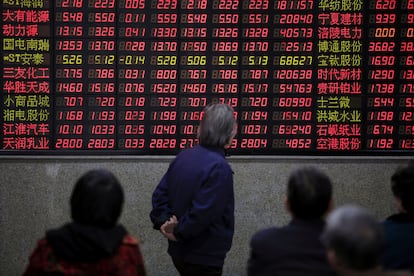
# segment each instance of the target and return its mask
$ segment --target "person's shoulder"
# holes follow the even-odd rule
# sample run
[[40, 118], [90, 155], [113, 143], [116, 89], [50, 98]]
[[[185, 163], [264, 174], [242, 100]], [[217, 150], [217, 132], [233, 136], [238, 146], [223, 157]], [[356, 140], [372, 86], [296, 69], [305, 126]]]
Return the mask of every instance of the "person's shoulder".
[[402, 213], [396, 213], [398, 214], [394, 214], [386, 218], [383, 222], [385, 224], [414, 224], [414, 216], [410, 214]]
[[182, 149], [176, 156], [174, 160], [174, 161], [181, 160], [192, 160], [196, 159], [205, 158], [208, 152], [206, 149], [199, 145], [195, 145], [194, 147]]
[[414, 274], [408, 270], [394, 270], [392, 271], [387, 271], [383, 273], [383, 276], [414, 276]]
[[131, 235], [127, 234], [128, 235], [125, 235], [122, 241], [122, 243], [123, 245], [136, 246], [139, 244], [139, 239]]
[[51, 245], [48, 241], [46, 237], [39, 239], [35, 247], [31, 254], [31, 262], [33, 262], [38, 263], [36, 262], [42, 263], [43, 261], [41, 260], [47, 260], [51, 259], [50, 256], [54, 255], [53, 250]]
[[51, 250], [51, 246], [46, 237], [42, 237], [44, 238], [39, 239], [36, 246], [35, 251], [39, 252], [40, 250], [40, 252], [44, 251], [48, 251]]
[[216, 167], [231, 170], [230, 164], [228, 162], [225, 157], [225, 153], [224, 149], [213, 147], [206, 147], [199, 145], [197, 145], [194, 149], [194, 154], [197, 156], [198, 160], [199, 160], [206, 164], [209, 164]]
[[48, 241], [47, 241], [46, 237], [42, 237], [44, 238], [39, 239], [37, 243], [38, 246], [45, 246], [49, 245]]
[[275, 227], [267, 227], [269, 228], [264, 228], [257, 231], [253, 234], [251, 239], [252, 241], [252, 243], [258, 243], [265, 242], [273, 238], [278, 235], [279, 228]]

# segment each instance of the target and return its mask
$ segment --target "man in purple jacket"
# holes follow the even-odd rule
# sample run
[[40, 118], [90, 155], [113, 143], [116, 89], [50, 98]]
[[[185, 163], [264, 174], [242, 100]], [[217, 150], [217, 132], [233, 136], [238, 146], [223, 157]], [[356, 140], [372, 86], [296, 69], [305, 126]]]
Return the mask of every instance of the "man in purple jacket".
[[199, 145], [182, 151], [175, 158], [153, 193], [152, 200], [153, 209], [149, 215], [155, 229], [159, 229], [169, 240], [168, 252], [181, 275], [186, 276], [221, 275], [226, 253], [230, 250], [234, 232], [234, 205], [233, 172], [225, 157], [225, 150], [231, 143], [236, 131], [236, 123], [233, 110], [230, 106], [223, 104], [208, 105], [204, 110], [204, 115], [199, 128]]

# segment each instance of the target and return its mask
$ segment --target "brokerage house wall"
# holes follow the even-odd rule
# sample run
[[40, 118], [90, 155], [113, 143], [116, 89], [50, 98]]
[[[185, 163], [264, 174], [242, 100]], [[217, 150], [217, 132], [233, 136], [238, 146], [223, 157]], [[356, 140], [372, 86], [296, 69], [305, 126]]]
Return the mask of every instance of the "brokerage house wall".
[[[124, 187], [126, 198], [121, 221], [131, 233], [140, 239], [148, 275], [161, 276], [177, 275], [167, 252], [167, 242], [158, 231], [153, 230], [149, 217], [152, 192], [166, 170], [173, 157], [90, 157], [32, 157], [0, 157], [0, 275], [20, 275], [27, 264], [30, 254], [47, 229], [57, 227], [70, 220], [69, 207], [69, 197], [75, 182], [80, 175], [93, 168], [106, 168], [114, 172]], [[236, 202], [236, 229], [232, 248], [226, 259], [223, 276], [245, 275], [247, 258], [249, 254], [249, 241], [252, 234], [260, 228], [288, 223], [289, 217], [284, 208], [285, 185], [290, 172], [299, 166], [315, 166], [326, 172], [333, 180], [335, 201], [336, 205], [352, 202], [361, 204], [373, 210], [379, 219], [383, 219], [396, 210], [390, 188], [390, 177], [397, 167], [408, 163], [408, 158], [384, 157], [373, 158], [357, 157], [321, 158], [311, 157], [229, 157], [234, 173], [234, 182]]]

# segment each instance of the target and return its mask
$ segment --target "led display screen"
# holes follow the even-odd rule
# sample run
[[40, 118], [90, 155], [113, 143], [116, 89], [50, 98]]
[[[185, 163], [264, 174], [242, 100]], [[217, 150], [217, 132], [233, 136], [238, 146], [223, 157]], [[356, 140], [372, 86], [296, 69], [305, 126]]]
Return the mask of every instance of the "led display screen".
[[314, 0], [41, 0], [25, 1], [3, 0], [1, 6], [1, 80], [0, 154], [134, 154], [138, 155], [173, 154], [197, 143], [197, 130], [203, 107], [210, 103], [226, 103], [234, 108], [238, 124], [237, 134], [228, 152], [233, 155], [397, 155], [414, 153], [414, 0], [350, 0], [346, 1]]

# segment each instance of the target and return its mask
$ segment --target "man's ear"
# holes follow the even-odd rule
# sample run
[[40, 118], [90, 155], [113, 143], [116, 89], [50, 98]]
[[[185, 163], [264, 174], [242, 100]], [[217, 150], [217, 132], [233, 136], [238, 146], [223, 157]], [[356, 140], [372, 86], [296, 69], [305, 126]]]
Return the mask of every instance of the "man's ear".
[[289, 200], [286, 194], [285, 196], [284, 202], [285, 206], [285, 208], [291, 215], [292, 213]]
[[402, 201], [399, 197], [395, 197], [396, 201], [396, 205], [399, 212], [405, 213], [407, 212], [403, 206]]
[[331, 249], [327, 249], [326, 254], [328, 261], [328, 262], [332, 268], [336, 269], [339, 265], [337, 257], [335, 252]]
[[332, 196], [329, 202], [328, 208], [328, 212], [331, 212], [334, 208], [334, 200]]
[[328, 262], [335, 271], [340, 270], [343, 266], [343, 265], [341, 261], [336, 254], [332, 249], [327, 249], [326, 252], [326, 257], [328, 260]]
[[330, 200], [329, 199], [328, 207], [323, 217], [326, 218], [326, 217], [334, 208], [334, 201], [332, 196]]

